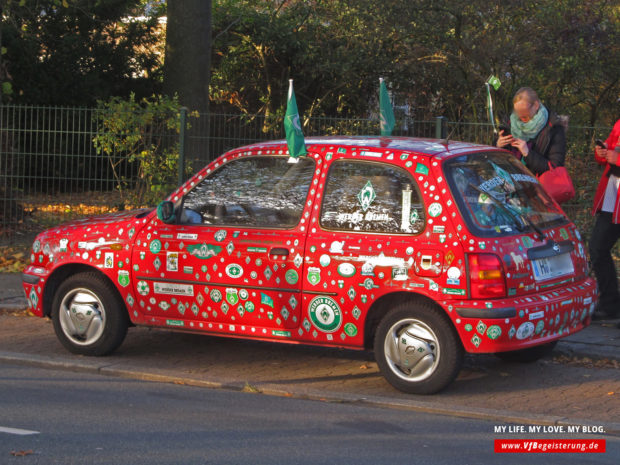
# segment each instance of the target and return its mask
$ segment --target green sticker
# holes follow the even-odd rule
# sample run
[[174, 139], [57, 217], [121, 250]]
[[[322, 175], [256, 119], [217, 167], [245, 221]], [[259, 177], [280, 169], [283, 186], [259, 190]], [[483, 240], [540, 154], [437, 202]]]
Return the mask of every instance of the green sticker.
[[127, 287], [130, 283], [129, 272], [125, 270], [122, 270], [118, 272], [118, 280], [119, 284], [123, 287]]
[[151, 252], [151, 253], [155, 254], [159, 252], [160, 252], [162, 246], [161, 245], [161, 241], [157, 239], [156, 239], [152, 241], [151, 242], [149, 247]]
[[285, 274], [285, 280], [286, 280], [288, 284], [293, 285], [297, 283], [299, 278], [298, 274], [295, 270], [289, 269]]
[[358, 331], [357, 327], [352, 323], [346, 323], [344, 327], [344, 331], [347, 335], [351, 337], [355, 337], [357, 335]]
[[487, 336], [490, 339], [494, 340], [498, 338], [501, 334], [502, 332], [501, 328], [497, 325], [492, 325], [491, 327], [490, 325], [486, 332]]
[[264, 305], [274, 308], [274, 304], [273, 300], [269, 295], [262, 293], [261, 294], [261, 304]]
[[416, 167], [415, 172], [420, 174], [427, 175], [429, 174], [429, 168], [425, 165], [421, 163], [417, 163]]
[[375, 199], [376, 197], [376, 193], [370, 181], [368, 181], [365, 185], [360, 191], [357, 196], [359, 202], [361, 206], [363, 211], [367, 210]]
[[336, 332], [342, 322], [342, 317], [340, 309], [337, 303], [329, 297], [317, 296], [309, 303], [308, 311], [310, 318], [316, 328], [323, 332], [330, 333]]

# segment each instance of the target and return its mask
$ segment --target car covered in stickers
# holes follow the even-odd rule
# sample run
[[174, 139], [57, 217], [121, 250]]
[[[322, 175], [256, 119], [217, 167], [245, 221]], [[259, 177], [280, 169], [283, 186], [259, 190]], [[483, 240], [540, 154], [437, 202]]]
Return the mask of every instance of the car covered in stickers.
[[59, 341], [71, 352], [88, 355], [108, 355], [122, 343], [130, 326], [149, 326], [216, 335], [357, 349], [373, 349], [380, 371], [393, 386], [408, 393], [435, 393], [450, 384], [459, 372], [465, 353], [493, 353], [508, 360], [535, 360], [550, 351], [558, 340], [588, 326], [596, 300], [596, 284], [588, 275], [587, 258], [579, 231], [526, 168], [508, 153], [497, 148], [461, 142], [410, 138], [364, 137], [306, 138], [307, 156], [289, 158], [285, 141], [263, 142], [229, 151], [201, 170], [157, 207], [73, 221], [41, 233], [33, 244], [31, 262], [23, 274], [24, 288], [32, 313], [51, 318]]

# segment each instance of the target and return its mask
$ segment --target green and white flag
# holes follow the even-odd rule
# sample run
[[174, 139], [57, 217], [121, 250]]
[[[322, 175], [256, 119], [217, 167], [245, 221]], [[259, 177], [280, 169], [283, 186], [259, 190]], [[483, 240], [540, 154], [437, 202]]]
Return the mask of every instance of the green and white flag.
[[289, 155], [294, 158], [307, 154], [304, 137], [301, 127], [299, 114], [293, 89], [293, 80], [289, 79], [289, 86], [286, 112], [284, 120], [284, 125]]
[[392, 106], [384, 80], [380, 77], [380, 116], [381, 136], [387, 136], [391, 135], [393, 129], [395, 124], [395, 120]]

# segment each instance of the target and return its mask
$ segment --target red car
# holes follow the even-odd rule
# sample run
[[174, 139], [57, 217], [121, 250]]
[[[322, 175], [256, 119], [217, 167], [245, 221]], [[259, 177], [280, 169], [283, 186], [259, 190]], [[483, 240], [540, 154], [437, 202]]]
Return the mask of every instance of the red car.
[[121, 344], [130, 325], [151, 326], [226, 336], [359, 349], [373, 349], [381, 372], [394, 387], [410, 393], [433, 393], [449, 385], [459, 373], [464, 353], [496, 353], [504, 359], [535, 360], [551, 350], [558, 339], [583, 329], [590, 321], [597, 295], [595, 281], [588, 276], [587, 258], [579, 231], [526, 168], [508, 153], [490, 146], [425, 139], [369, 137], [306, 138], [308, 156], [290, 159], [285, 141], [263, 142], [230, 151], [203, 169], [153, 210], [140, 210], [80, 220], [45, 231], [34, 241], [30, 265], [22, 275], [32, 313], [52, 318], [56, 334], [68, 351], [89, 355], [106, 355]]

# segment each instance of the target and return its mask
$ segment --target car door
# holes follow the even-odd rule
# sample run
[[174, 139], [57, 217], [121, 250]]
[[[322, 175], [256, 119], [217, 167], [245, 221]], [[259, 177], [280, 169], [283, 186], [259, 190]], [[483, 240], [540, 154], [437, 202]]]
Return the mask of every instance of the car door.
[[137, 279], [137, 292], [142, 294], [149, 313], [164, 324], [210, 331], [240, 333], [260, 337], [289, 337], [300, 322], [301, 300], [300, 293], [306, 230], [305, 222], [310, 208], [306, 201], [315, 172], [315, 161], [306, 156], [291, 164], [288, 157], [239, 155], [229, 158], [187, 192], [177, 206], [177, 223], [172, 225], [159, 224], [155, 230], [145, 230], [135, 253], [137, 263], [146, 256], [151, 264]]
[[403, 290], [416, 275], [415, 267], [420, 258], [416, 242], [425, 227], [425, 212], [421, 194], [416, 182], [407, 170], [392, 163], [334, 157], [327, 172], [320, 210], [315, 211], [317, 227], [309, 237], [307, 245], [308, 250], [304, 278], [304, 318], [301, 325], [307, 330], [306, 339], [344, 345], [358, 346], [363, 344], [364, 319], [371, 304], [385, 292]]

